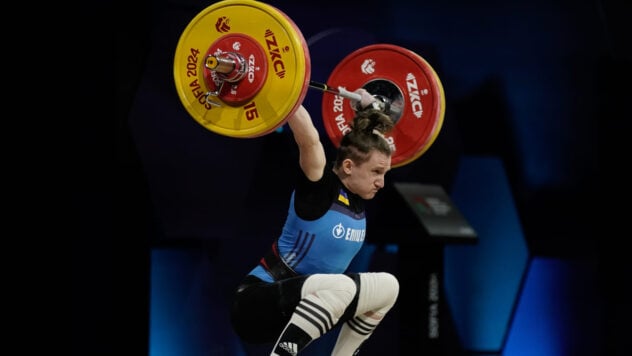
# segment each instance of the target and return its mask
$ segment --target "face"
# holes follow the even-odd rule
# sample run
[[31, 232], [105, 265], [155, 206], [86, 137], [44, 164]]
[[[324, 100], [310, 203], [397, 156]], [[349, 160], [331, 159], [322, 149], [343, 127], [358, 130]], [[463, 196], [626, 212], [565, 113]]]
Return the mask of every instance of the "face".
[[346, 187], [352, 192], [367, 200], [374, 198], [377, 192], [384, 187], [385, 175], [391, 168], [391, 157], [378, 151], [372, 151], [368, 160], [358, 166], [349, 159], [343, 163], [343, 169], [347, 175], [345, 182]]

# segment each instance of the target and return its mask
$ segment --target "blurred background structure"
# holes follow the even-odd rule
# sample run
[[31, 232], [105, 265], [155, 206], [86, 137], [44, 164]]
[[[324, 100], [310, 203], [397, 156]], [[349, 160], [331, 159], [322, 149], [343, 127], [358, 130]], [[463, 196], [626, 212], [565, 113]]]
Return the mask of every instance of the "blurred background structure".
[[[419, 159], [388, 174], [388, 186], [370, 206], [368, 241], [353, 268], [391, 270], [403, 281], [400, 302], [367, 344], [362, 355], [536, 355], [540, 356], [627, 355], [630, 351], [630, 264], [626, 228], [630, 179], [627, 172], [631, 89], [631, 4], [606, 0], [550, 1], [337, 1], [268, 1], [295, 21], [309, 45], [313, 80], [325, 82], [336, 64], [355, 49], [374, 43], [390, 43], [413, 50], [432, 64], [444, 86], [446, 101], [444, 125], [434, 144]], [[73, 252], [73, 354], [174, 356], [223, 355], [262, 355], [269, 349], [240, 344], [228, 324], [227, 307], [233, 288], [254, 265], [283, 225], [296, 157], [292, 137], [286, 127], [260, 138], [232, 139], [208, 131], [189, 116], [176, 94], [173, 76], [173, 57], [180, 34], [194, 17], [213, 2], [196, 0], [148, 0], [126, 3], [103, 1], [81, 3], [77, 27], [91, 38], [90, 45], [77, 41], [79, 82], [84, 89], [97, 82], [113, 89], [101, 95], [80, 89], [76, 103], [87, 118], [81, 124], [73, 200], [77, 224]], [[395, 198], [394, 182], [412, 182], [442, 186], [478, 234], [477, 244], [428, 245]], [[430, 340], [425, 310], [429, 270], [439, 265], [441, 338]], [[319, 118], [323, 93], [310, 88], [304, 103], [313, 116], [330, 153], [332, 147]], [[333, 340], [329, 336], [310, 346], [309, 355], [319, 355]], [[95, 68], [94, 58], [112, 62]]]

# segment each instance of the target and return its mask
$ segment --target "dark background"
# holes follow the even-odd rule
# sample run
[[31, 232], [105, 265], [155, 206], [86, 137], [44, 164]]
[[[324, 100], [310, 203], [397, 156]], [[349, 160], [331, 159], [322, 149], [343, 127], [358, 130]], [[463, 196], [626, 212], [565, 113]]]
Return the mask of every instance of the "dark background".
[[[630, 85], [630, 6], [618, 1], [463, 1], [399, 2], [268, 2], [290, 15], [308, 41], [321, 32], [336, 29], [343, 35], [311, 44], [312, 79], [323, 82], [340, 56], [373, 41], [397, 44], [416, 51], [433, 64], [445, 88], [447, 106], [444, 126], [435, 144], [418, 160], [391, 173], [389, 179], [440, 184], [449, 190], [461, 156], [470, 154], [502, 158], [531, 255], [561, 258], [588, 258], [598, 261], [599, 289], [605, 309], [603, 354], [623, 354], [627, 347], [630, 272], [625, 223], [629, 209], [628, 136]], [[254, 233], [274, 236], [284, 213], [292, 155], [286, 154], [292, 143], [287, 130], [247, 141], [221, 137], [203, 129], [180, 107], [172, 78], [172, 61], [178, 37], [190, 20], [212, 2], [175, 0], [126, 3], [106, 1], [81, 3], [76, 30], [89, 37], [71, 36], [79, 53], [75, 68], [81, 69], [80, 87], [91, 88], [98, 83], [100, 91], [78, 90], [76, 104], [85, 120], [79, 120], [72, 202], [76, 219], [73, 253], [73, 348], [79, 354], [147, 354], [150, 251], [157, 247], [199, 246], [220, 252], [225, 240]], [[305, 102], [311, 112], [317, 111], [321, 94], [310, 90]], [[246, 250], [242, 263], [248, 270], [259, 249]], [[247, 225], [236, 211], [245, 207]]]

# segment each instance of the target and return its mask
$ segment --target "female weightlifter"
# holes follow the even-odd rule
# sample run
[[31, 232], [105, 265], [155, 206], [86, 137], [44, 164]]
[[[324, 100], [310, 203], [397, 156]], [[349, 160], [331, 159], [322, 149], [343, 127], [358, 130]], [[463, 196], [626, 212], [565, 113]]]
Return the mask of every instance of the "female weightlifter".
[[365, 200], [372, 199], [384, 185], [385, 174], [391, 169], [391, 149], [383, 134], [391, 130], [394, 125], [390, 117], [373, 105], [376, 99], [363, 88], [354, 92], [362, 96], [359, 102], [351, 101], [357, 108], [351, 131], [342, 137], [334, 163], [327, 162], [324, 148], [309, 113], [302, 105], [287, 121], [299, 149], [299, 163], [302, 173], [290, 198], [288, 215], [281, 233], [273, 242], [270, 250], [245, 277], [236, 290], [231, 310], [231, 320], [234, 329], [241, 339], [250, 343], [273, 343], [271, 355], [297, 355], [313, 341], [340, 325], [340, 331], [331, 355], [355, 355], [395, 303], [399, 292], [399, 283], [394, 275], [384, 272], [344, 273], [363, 243], [365, 235]]

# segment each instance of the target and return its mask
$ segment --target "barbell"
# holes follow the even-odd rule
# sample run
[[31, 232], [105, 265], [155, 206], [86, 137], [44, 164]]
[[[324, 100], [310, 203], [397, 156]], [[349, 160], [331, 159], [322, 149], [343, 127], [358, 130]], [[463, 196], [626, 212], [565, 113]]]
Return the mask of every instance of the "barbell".
[[432, 145], [441, 129], [445, 112], [445, 95], [440, 79], [429, 63], [417, 53], [399, 46], [382, 43], [365, 46], [350, 53], [336, 66], [325, 83], [311, 80], [311, 63], [308, 46], [299, 28], [286, 14], [274, 6], [255, 0], [222, 0], [209, 6], [196, 15], [181, 34], [176, 48], [173, 67], [175, 83], [180, 100], [190, 116], [207, 129], [221, 135], [238, 138], [255, 138], [272, 132], [285, 123], [301, 104], [309, 88], [323, 91], [322, 112], [324, 126], [331, 141], [337, 147], [343, 136], [349, 131], [355, 112], [351, 104], [352, 100], [359, 100], [359, 95], [349, 90], [363, 88], [376, 97], [395, 124], [394, 129], [385, 135], [393, 151], [391, 165], [397, 167], [410, 163], [419, 157]]

